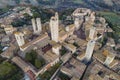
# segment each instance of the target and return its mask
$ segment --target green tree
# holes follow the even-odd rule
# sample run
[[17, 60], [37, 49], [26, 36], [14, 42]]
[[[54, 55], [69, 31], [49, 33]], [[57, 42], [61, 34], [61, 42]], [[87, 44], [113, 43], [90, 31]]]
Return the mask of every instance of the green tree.
[[62, 53], [60, 53], [62, 57], [67, 51], [68, 50], [64, 47], [62, 47], [63, 48], [59, 51]]
[[70, 80], [70, 79], [67, 75], [62, 73], [61, 71], [59, 74], [59, 76], [61, 79], [62, 80]]
[[26, 60], [33, 64], [34, 65], [35, 64], [35, 60], [37, 57], [37, 52], [33, 50], [32, 50], [28, 53], [26, 53], [26, 57], [25, 55]]
[[31, 20], [32, 18], [29, 14], [25, 13], [23, 14], [25, 19], [27, 20]]
[[16, 66], [13, 65], [8, 62], [4, 62], [0, 64], [0, 80], [4, 80], [4, 78], [8, 77], [15, 72], [16, 72], [17, 69]]
[[25, 59], [28, 61], [32, 61], [32, 55], [31, 57], [30, 53], [26, 53]]
[[31, 50], [31, 53], [30, 51], [32, 58], [33, 59], [35, 60], [37, 57], [37, 52], [35, 50]]
[[39, 68], [43, 66], [40, 60], [39, 59], [35, 59], [35, 65], [38, 69]]
[[45, 65], [45, 61], [42, 57], [38, 57], [37, 54], [37, 52], [33, 50], [32, 50], [28, 53], [26, 53], [26, 57], [25, 55], [26, 60], [36, 67], [37, 68], [39, 69], [40, 68], [44, 65]]
[[0, 54], [3, 52], [0, 48]]
[[34, 12], [33, 15], [34, 18], [36, 18], [40, 17], [40, 14], [38, 12]]
[[44, 73], [39, 75], [40, 79], [43, 80], [49, 80], [50, 78], [60, 66], [61, 64], [61, 62], [59, 62], [57, 63], [45, 72]]

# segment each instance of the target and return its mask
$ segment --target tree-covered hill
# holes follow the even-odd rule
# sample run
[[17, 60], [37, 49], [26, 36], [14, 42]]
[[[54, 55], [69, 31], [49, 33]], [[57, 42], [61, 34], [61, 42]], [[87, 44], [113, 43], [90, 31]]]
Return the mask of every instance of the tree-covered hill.
[[96, 10], [107, 10], [105, 9], [115, 11], [120, 11], [120, 5], [119, 7], [120, 3], [120, 0], [0, 0], [0, 7], [4, 7], [8, 5], [10, 6], [23, 5], [28, 5], [41, 6], [49, 8], [63, 8], [61, 9], [66, 8], [82, 7], [85, 7]]

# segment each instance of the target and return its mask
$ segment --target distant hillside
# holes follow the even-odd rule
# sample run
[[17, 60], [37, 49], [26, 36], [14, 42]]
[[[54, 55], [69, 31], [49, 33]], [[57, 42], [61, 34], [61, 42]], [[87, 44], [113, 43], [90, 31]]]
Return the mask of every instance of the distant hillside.
[[46, 8], [57, 8], [61, 9], [68, 8], [85, 7], [96, 10], [109, 10], [116, 11], [120, 11], [120, 0], [0, 0], [0, 7], [4, 7], [8, 5], [12, 6], [21, 5], [31, 5], [38, 6], [42, 6]]
[[93, 3], [93, 4], [98, 6], [102, 8], [106, 8], [107, 9], [120, 11], [120, 0], [85, 0], [89, 2], [89, 3]]
[[118, 42], [119, 43], [120, 43], [120, 39], [119, 41], [120, 37], [120, 22], [119, 24], [120, 19], [120, 15], [113, 12], [107, 12], [103, 11], [105, 12], [101, 11], [98, 11], [97, 14], [99, 16], [101, 16], [105, 18], [107, 22], [114, 32], [112, 34], [110, 33], [107, 35], [110, 37], [114, 38], [114, 39], [117, 45]]

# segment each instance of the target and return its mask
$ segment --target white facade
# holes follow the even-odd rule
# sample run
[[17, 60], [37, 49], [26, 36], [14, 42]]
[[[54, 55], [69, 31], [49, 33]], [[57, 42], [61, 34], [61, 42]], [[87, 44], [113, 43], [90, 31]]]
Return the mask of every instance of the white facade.
[[58, 42], [59, 34], [59, 19], [58, 12], [57, 14], [56, 12], [54, 17], [51, 17], [50, 22], [50, 27], [51, 33], [51, 37], [53, 41]]
[[34, 34], [40, 34], [40, 33], [42, 30], [41, 19], [40, 18], [36, 18], [36, 20], [34, 19], [30, 20], [32, 21], [32, 23]]
[[6, 34], [12, 34], [14, 30], [14, 28], [12, 27], [5, 27], [4, 29]]
[[94, 23], [95, 19], [95, 12], [92, 12], [90, 16], [92, 22], [93, 21]]
[[15, 35], [15, 37], [19, 46], [23, 46], [25, 44], [24, 37], [23, 38], [24, 34], [20, 32], [16, 32]]
[[54, 44], [56, 45], [52, 46], [52, 52], [59, 56], [60, 54], [61, 45], [59, 44]]
[[91, 40], [94, 39], [95, 33], [96, 33], [96, 29], [97, 28], [93, 27], [91, 29], [90, 28], [89, 37]]
[[60, 55], [60, 48], [59, 47], [55, 48], [53, 46], [52, 50], [56, 55]]
[[38, 33], [37, 32], [36, 29], [37, 27], [35, 19], [30, 20], [32, 21], [32, 23], [34, 34]]
[[41, 19], [40, 18], [36, 18], [37, 26], [39, 34], [42, 30]]
[[106, 66], [110, 66], [108, 65], [114, 60], [115, 56], [115, 55], [110, 54], [110, 57], [108, 54], [107, 57], [104, 63]]
[[75, 18], [74, 23], [76, 29], [79, 29], [80, 25], [79, 20], [79, 18]]
[[6, 34], [8, 35], [13, 33], [16, 29], [17, 28], [15, 28], [11, 25], [6, 25], [2, 24], [1, 27], [3, 27]]
[[86, 53], [85, 54], [85, 58], [84, 58], [88, 63], [90, 61], [92, 56], [95, 44], [95, 41], [91, 40], [90, 40], [87, 45]]
[[78, 8], [73, 12], [72, 16], [73, 14], [73, 17], [80, 16], [86, 16], [86, 15], [91, 13], [91, 10], [86, 8]]

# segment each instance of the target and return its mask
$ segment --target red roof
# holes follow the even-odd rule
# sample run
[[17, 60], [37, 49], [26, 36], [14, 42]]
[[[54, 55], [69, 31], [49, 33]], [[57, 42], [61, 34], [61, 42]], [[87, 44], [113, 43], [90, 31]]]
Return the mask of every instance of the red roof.
[[27, 73], [31, 80], [35, 80], [35, 74], [30, 70], [28, 70]]
[[42, 51], [45, 53], [53, 47], [49, 44], [45, 46], [42, 48]]

